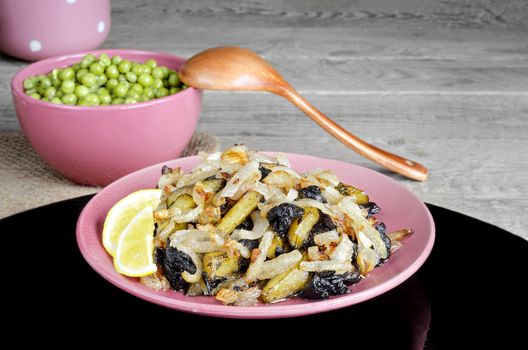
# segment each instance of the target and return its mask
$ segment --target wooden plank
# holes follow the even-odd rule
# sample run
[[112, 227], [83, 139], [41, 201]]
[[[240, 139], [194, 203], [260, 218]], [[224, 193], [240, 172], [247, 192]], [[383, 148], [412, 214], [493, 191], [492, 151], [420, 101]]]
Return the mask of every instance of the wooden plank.
[[[361, 26], [354, 28], [341, 28], [337, 27], [290, 29], [269, 27], [263, 28], [233, 24], [228, 27], [212, 22], [210, 27], [203, 28], [185, 29], [187, 20], [177, 21], [173, 23], [147, 24], [144, 32], [122, 24], [115, 24], [107, 41], [103, 44], [103, 48], [127, 47], [168, 52], [185, 57], [189, 57], [196, 53], [209, 47], [228, 45], [236, 45], [250, 48], [270, 60], [287, 58], [301, 60], [314, 58], [364, 60], [402, 60], [406, 59], [425, 60], [501, 61], [518, 59], [525, 60], [528, 49], [527, 31], [508, 31], [500, 29], [462, 29], [458, 31], [444, 31], [446, 29], [413, 27], [394, 32], [394, 26], [383, 25], [383, 29], [376, 27], [367, 30]], [[161, 27], [156, 33], [156, 41], [152, 40], [152, 32]], [[211, 31], [219, 33], [212, 36]]]
[[[301, 59], [313, 57], [336, 58], [375, 58], [379, 56], [401, 58], [413, 58], [434, 59], [438, 58], [475, 60], [524, 58], [528, 48], [527, 29], [481, 28], [450, 28], [432, 21], [385, 20], [373, 18], [363, 21], [347, 21], [342, 25], [334, 21], [324, 26], [319, 19], [312, 19], [295, 25], [287, 23], [273, 23], [275, 17], [255, 18], [245, 15], [222, 18], [220, 13], [194, 12], [186, 12], [170, 6], [167, 13], [159, 12], [163, 10], [162, 6], [140, 8], [132, 12], [123, 12], [127, 17], [122, 19], [120, 15], [115, 15], [112, 31], [103, 47], [121, 47], [125, 46], [153, 50], [163, 50], [185, 56], [189, 56], [208, 47], [224, 45], [237, 45], [251, 48], [268, 58], [285, 57]], [[143, 23], [140, 27], [135, 24], [140, 15]], [[156, 20], [147, 21], [149, 17], [156, 17]], [[152, 40], [154, 32], [156, 40]]]
[[208, 47], [222, 45], [237, 45], [249, 47], [269, 58], [280, 57], [299, 59], [316, 57], [327, 58], [387, 58], [458, 59], [475, 60], [524, 58], [528, 48], [528, 3], [521, 0], [495, 1], [466, 1], [402, 0], [387, 2], [383, 0], [358, 2], [345, 0], [323, 1], [290, 1], [276, 0], [263, 2], [251, 1], [179, 1], [161, 0], [151, 3], [140, 0], [113, 2], [113, 18], [112, 31], [104, 47], [135, 47], [154, 50], [164, 50], [185, 56], [189, 56]]
[[[324, 26], [349, 26], [358, 22], [392, 21], [407, 22], [428, 22], [449, 28], [498, 26], [502, 27], [527, 28], [528, 4], [522, 0], [452, 0], [446, 1], [424, 0], [377, 0], [361, 1], [339, 0], [326, 1], [310, 0], [271, 0], [261, 1], [241, 0], [237, 1], [229, 0], [202, 1], [186, 0], [175, 2], [168, 0], [159, 0], [150, 3], [142, 0], [113, 1], [113, 16], [128, 14], [123, 20], [133, 21], [138, 18], [158, 21], [175, 14], [181, 19], [203, 19], [212, 18], [230, 23], [237, 22], [247, 22], [257, 26], [273, 27], [279, 25], [291, 27]], [[141, 13], [140, 17], [133, 14]]]
[[394, 92], [410, 91], [417, 92], [454, 92], [507, 91], [528, 92], [528, 80], [522, 77], [528, 76], [528, 58], [521, 62], [478, 62], [443, 60], [396, 60], [384, 61], [335, 59], [331, 60], [324, 59], [315, 61], [300, 60], [282, 60], [274, 65], [295, 86], [299, 86], [303, 91], [340, 92], [340, 90], [366, 92], [371, 91]]

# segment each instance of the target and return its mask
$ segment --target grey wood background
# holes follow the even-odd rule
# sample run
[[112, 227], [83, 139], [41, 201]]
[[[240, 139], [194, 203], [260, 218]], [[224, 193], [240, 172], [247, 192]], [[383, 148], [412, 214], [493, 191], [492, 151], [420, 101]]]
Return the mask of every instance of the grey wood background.
[[[164, 51], [187, 57], [211, 46], [236, 45], [251, 48], [266, 58], [303, 94], [319, 108], [351, 131], [376, 145], [425, 164], [430, 170], [430, 179], [424, 183], [418, 183], [387, 173], [426, 201], [464, 213], [492, 223], [528, 239], [527, 219], [528, 203], [528, 1], [518, 0], [364, 0], [305, 0], [242, 0], [238, 1], [188, 0], [181, 1], [112, 0], [112, 32], [102, 48], [133, 48]], [[386, 173], [375, 165], [357, 155], [330, 137], [291, 105], [275, 96], [255, 93], [206, 92], [199, 130], [216, 133], [223, 146], [244, 142], [256, 149], [288, 151], [328, 157], [355, 163]], [[19, 129], [10, 98], [9, 79], [25, 63], [0, 55], [0, 129]]]

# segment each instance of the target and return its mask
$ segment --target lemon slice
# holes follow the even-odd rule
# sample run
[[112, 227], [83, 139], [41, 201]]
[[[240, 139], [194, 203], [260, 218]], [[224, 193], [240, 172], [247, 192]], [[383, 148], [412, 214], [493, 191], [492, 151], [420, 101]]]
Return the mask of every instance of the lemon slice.
[[158, 189], [146, 189], [134, 192], [119, 201], [110, 209], [104, 222], [102, 238], [103, 245], [109, 254], [114, 257], [118, 240], [123, 231], [132, 220], [143, 209], [148, 206], [155, 208], [159, 205], [162, 191]]
[[154, 227], [153, 210], [151, 206], [147, 206], [136, 215], [122, 233], [119, 238], [116, 249], [114, 261], [114, 265], [117, 271], [125, 276], [138, 277], [148, 275], [156, 272], [157, 268], [153, 258], [153, 235]]

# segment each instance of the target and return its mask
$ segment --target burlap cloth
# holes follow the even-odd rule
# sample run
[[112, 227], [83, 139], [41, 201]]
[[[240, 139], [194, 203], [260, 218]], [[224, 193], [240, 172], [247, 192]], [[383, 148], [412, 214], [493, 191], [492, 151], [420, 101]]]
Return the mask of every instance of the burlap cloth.
[[[0, 131], [0, 218], [33, 208], [54, 202], [97, 192], [101, 188], [76, 185], [49, 167], [42, 161], [19, 131]], [[196, 154], [200, 151], [212, 152], [218, 150], [219, 144], [215, 136], [208, 133], [196, 133], [182, 155], [182, 157]]]

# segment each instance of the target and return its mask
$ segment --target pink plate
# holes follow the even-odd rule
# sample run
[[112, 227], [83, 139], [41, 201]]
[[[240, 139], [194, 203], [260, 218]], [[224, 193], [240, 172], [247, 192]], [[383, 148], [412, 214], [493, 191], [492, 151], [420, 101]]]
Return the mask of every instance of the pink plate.
[[[235, 318], [274, 318], [299, 316], [328, 311], [356, 304], [377, 296], [395, 287], [406, 280], [419, 269], [430, 253], [434, 243], [435, 227], [431, 214], [422, 201], [400, 184], [386, 176], [371, 170], [359, 166], [338, 161], [302, 155], [287, 154], [293, 168], [300, 172], [318, 168], [330, 169], [344, 182], [363, 189], [369, 194], [370, 199], [378, 204], [383, 210], [376, 217], [386, 224], [389, 231], [405, 228], [414, 228], [414, 234], [406, 239], [403, 246], [382, 266], [370, 273], [367, 278], [352, 286], [349, 294], [334, 297], [321, 301], [304, 300], [296, 297], [290, 300], [270, 305], [261, 304], [251, 307], [225, 306], [211, 297], [187, 297], [181, 292], [168, 291], [160, 292], [152, 290], [139, 283], [138, 279], [125, 277], [115, 271], [112, 260], [103, 247], [101, 240], [102, 227], [107, 212], [119, 199], [136, 190], [155, 187], [160, 174], [162, 164], [151, 166], [128, 175], [112, 183], [92, 198], [83, 210], [77, 224], [77, 239], [80, 250], [87, 262], [103, 277], [116, 286], [142, 299], [167, 307], [187, 312], [211, 316]], [[163, 163], [173, 167], [179, 166], [188, 171], [199, 162], [197, 157], [189, 157]]]

